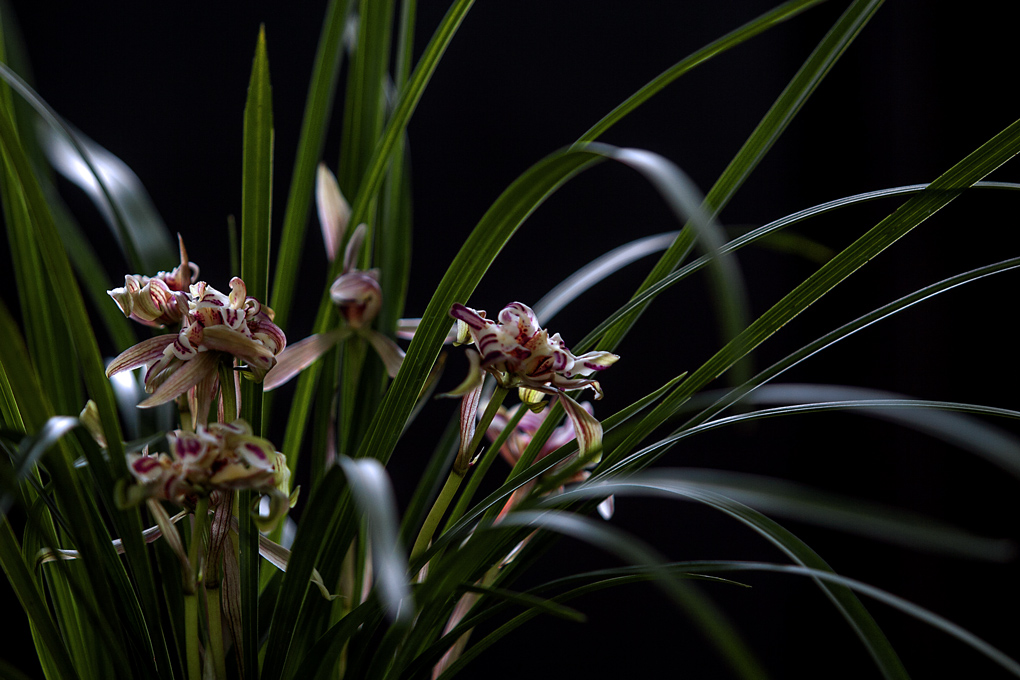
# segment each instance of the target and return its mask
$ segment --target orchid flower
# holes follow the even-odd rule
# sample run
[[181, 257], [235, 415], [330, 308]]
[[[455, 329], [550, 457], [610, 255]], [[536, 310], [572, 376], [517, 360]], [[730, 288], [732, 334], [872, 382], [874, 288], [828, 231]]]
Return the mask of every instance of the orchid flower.
[[[480, 369], [494, 376], [498, 384], [505, 388], [517, 387], [523, 403], [538, 404], [541, 393], [558, 397], [572, 425], [579, 444], [579, 456], [587, 463], [599, 462], [601, 450], [602, 426], [594, 417], [565, 392], [589, 386], [596, 392], [596, 400], [602, 397], [601, 386], [590, 374], [605, 370], [620, 358], [610, 352], [594, 351], [578, 356], [572, 354], [558, 333], [550, 337], [546, 330], [540, 328], [534, 313], [529, 307], [519, 302], [513, 302], [500, 311], [497, 321], [486, 318], [485, 313], [457, 303], [450, 309], [450, 316], [458, 321], [458, 345], [473, 341], [480, 354]], [[479, 371], [476, 376], [480, 382], [482, 375]]]
[[[123, 352], [107, 367], [107, 376], [142, 366], [146, 367], [145, 388], [152, 396], [140, 403], [140, 407], [151, 407], [170, 401], [199, 386], [195, 410], [201, 423], [215, 394], [217, 367], [223, 357], [233, 357], [242, 362], [246, 374], [259, 383], [277, 362], [277, 355], [286, 347], [286, 338], [282, 330], [273, 323], [273, 310], [248, 295], [242, 278], [234, 277], [230, 282], [230, 294], [225, 295], [203, 281], [190, 284], [187, 291], [175, 291], [172, 309], [183, 309], [179, 333], [157, 336], [143, 341]], [[139, 308], [142, 288], [137, 294], [122, 293], [122, 288], [109, 292], [129, 316]], [[175, 272], [190, 268], [182, 245], [182, 264]], [[170, 306], [161, 318], [169, 321]], [[130, 300], [127, 310], [121, 299]]]
[[[206, 496], [215, 491], [250, 489], [286, 499], [289, 492], [289, 473], [285, 457], [267, 440], [254, 435], [251, 426], [241, 418], [229, 423], [213, 423], [207, 426], [198, 425], [195, 432], [176, 430], [167, 434], [170, 452], [151, 455], [146, 451], [141, 454], [127, 454], [127, 461], [134, 483], [123, 491], [125, 503], [132, 504], [143, 499], [169, 500], [180, 504], [188, 497]], [[286, 508], [286, 503], [276, 503], [276, 509]]]
[[[310, 336], [292, 345], [279, 356], [277, 364], [269, 373], [264, 384], [264, 390], [268, 391], [283, 385], [339, 343], [356, 334], [368, 341], [382, 361], [390, 377], [395, 377], [405, 353], [392, 339], [372, 328], [371, 323], [381, 310], [382, 298], [378, 269], [360, 270], [355, 267], [368, 226], [361, 223], [350, 237], [345, 250], [341, 273], [330, 287], [330, 297], [339, 309], [345, 324], [339, 328]], [[336, 179], [323, 165], [317, 175], [316, 195], [320, 221], [330, 260], [334, 259], [350, 216], [350, 209], [340, 192]]]

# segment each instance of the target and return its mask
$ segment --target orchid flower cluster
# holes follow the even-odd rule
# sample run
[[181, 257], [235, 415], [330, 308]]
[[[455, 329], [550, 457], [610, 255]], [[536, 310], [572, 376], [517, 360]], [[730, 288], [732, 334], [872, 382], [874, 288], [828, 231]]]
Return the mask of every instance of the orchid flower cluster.
[[254, 435], [250, 425], [241, 418], [229, 423], [213, 423], [207, 426], [198, 425], [195, 431], [176, 430], [167, 434], [170, 452], [152, 456], [145, 454], [128, 454], [128, 467], [138, 486], [134, 487], [133, 492], [146, 498], [171, 501], [181, 504], [188, 496], [206, 496], [213, 491], [249, 489], [275, 496], [286, 498], [289, 487], [289, 471], [286, 465], [286, 458], [268, 440]]
[[154, 336], [133, 346], [114, 359], [107, 368], [107, 376], [144, 366], [146, 370], [144, 380], [145, 390], [152, 395], [138, 405], [143, 408], [155, 406], [171, 401], [187, 393], [191, 412], [200, 424], [207, 422], [209, 409], [220, 387], [217, 374], [221, 362], [240, 361], [239, 371], [260, 383], [277, 362], [277, 356], [286, 346], [286, 338], [282, 330], [273, 323], [274, 314], [272, 310], [248, 294], [243, 280], [238, 277], [231, 278], [229, 295], [225, 295], [203, 281], [197, 281], [199, 268], [189, 261], [183, 242], [179, 237], [181, 264], [171, 272], [160, 272], [152, 278], [130, 274], [125, 279], [125, 286], [111, 290], [109, 294], [128, 317], [150, 326], [163, 327], [168, 324], [181, 324], [177, 333]]
[[[126, 316], [151, 327], [178, 326], [177, 332], [154, 336], [126, 350], [108, 365], [107, 376], [145, 366], [144, 389], [152, 395], [139, 404], [139, 408], [151, 407], [186, 397], [192, 418], [191, 427], [167, 433], [171, 454], [128, 454], [128, 467], [136, 484], [125, 490], [124, 499], [129, 505], [144, 499], [168, 500], [181, 504], [189, 497], [205, 497], [214, 491], [250, 489], [286, 499], [289, 475], [283, 455], [268, 441], [254, 435], [249, 424], [236, 416], [237, 383], [220, 384], [220, 369], [225, 365], [260, 383], [287, 344], [283, 331], [273, 323], [273, 310], [247, 294], [243, 280], [235, 276], [230, 282], [229, 296], [198, 279], [199, 267], [190, 260], [179, 236], [180, 265], [170, 272], [159, 272], [155, 276], [127, 275], [124, 286], [108, 292]], [[225, 390], [230, 391], [222, 401], [233, 405], [233, 409], [221, 408], [218, 422], [208, 423], [213, 400]]]

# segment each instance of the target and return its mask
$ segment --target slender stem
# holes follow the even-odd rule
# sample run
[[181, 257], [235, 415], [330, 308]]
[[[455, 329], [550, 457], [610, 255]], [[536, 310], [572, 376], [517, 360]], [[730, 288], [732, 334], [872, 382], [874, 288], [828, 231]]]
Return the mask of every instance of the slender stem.
[[197, 593], [189, 593], [184, 596], [186, 634], [186, 650], [189, 680], [202, 680], [202, 676], [199, 649], [198, 630], [199, 610]]
[[222, 628], [221, 605], [221, 587], [206, 588], [206, 598], [209, 638], [209, 651], [212, 655], [216, 680], [226, 680], [226, 669]]
[[416, 540], [411, 552], [410, 558], [412, 562], [426, 551], [445, 511], [463, 480], [463, 476], [451, 471], [444, 486], [431, 509]]
[[208, 522], [208, 498], [200, 498], [196, 507], [189, 551], [189, 561], [191, 565], [191, 574], [184, 585], [185, 595], [185, 630], [186, 650], [189, 680], [202, 680], [202, 674], [199, 650], [199, 605], [197, 589], [202, 580], [201, 560], [203, 555], [199, 548], [204, 541], [205, 528]]
[[[410, 558], [412, 562], [427, 550], [434, 534], [445, 512], [465, 476], [457, 472], [457, 465], [455, 464], [448, 477], [444, 486], [431, 509], [413, 546]], [[506, 388], [496, 387], [490, 399], [481, 419], [476, 426], [474, 434], [467, 450], [458, 453], [458, 460], [464, 454], [469, 461], [480, 444], [485, 432], [498, 410], [508, 392]]]
[[529, 410], [525, 405], [521, 404], [517, 411], [496, 439], [482, 457], [471, 476], [465, 489], [458, 500], [445, 526], [444, 531], [449, 529], [453, 524], [457, 522], [467, 509], [477, 489], [502, 446], [512, 433], [520, 421]]

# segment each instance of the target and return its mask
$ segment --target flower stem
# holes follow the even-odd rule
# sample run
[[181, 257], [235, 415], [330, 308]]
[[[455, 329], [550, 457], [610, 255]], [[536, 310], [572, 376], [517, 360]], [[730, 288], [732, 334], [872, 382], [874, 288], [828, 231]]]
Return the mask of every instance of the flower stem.
[[208, 622], [209, 642], [209, 652], [212, 656], [216, 680], [224, 680], [226, 676], [226, 670], [222, 629], [221, 604], [221, 590], [219, 586], [206, 589], [206, 602]]
[[[431, 509], [413, 546], [410, 557], [412, 562], [426, 551], [439, 524], [463, 479], [465, 475], [457, 473], [456, 466], [450, 473], [444, 486]], [[509, 391], [504, 387], [496, 387], [489, 401], [481, 419], [476, 426], [475, 431], [467, 451], [467, 458], [469, 461], [480, 444], [485, 432]]]
[[413, 546], [410, 557], [412, 562], [426, 551], [445, 511], [463, 480], [463, 476], [451, 471], [444, 486], [431, 509]]
[[197, 503], [194, 515], [194, 520], [189, 551], [189, 561], [191, 565], [191, 574], [184, 585], [185, 595], [185, 629], [186, 651], [189, 680], [202, 680], [202, 673], [199, 649], [199, 601], [197, 590], [202, 580], [201, 560], [203, 556], [200, 547], [204, 540], [205, 529], [208, 522], [208, 498], [200, 498]]
[[525, 405], [521, 404], [516, 412], [490, 447], [479, 462], [468, 483], [453, 509], [444, 528], [444, 531], [449, 529], [465, 512], [477, 489], [499, 451], [528, 410]]

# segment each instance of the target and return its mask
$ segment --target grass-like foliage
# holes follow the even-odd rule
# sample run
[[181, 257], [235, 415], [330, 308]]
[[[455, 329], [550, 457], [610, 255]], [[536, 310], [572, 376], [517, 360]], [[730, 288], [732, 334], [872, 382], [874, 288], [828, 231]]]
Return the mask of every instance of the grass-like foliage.
[[[584, 133], [526, 167], [495, 199], [462, 241], [414, 231], [410, 123], [475, 3], [453, 0], [425, 46], [417, 45], [415, 0], [329, 0], [298, 130], [279, 131], [273, 112], [298, 105], [274, 98], [271, 24], [257, 34], [239, 137], [244, 142], [230, 252], [210, 252], [200, 231], [168, 230], [138, 178], [123, 162], [78, 131], [33, 90], [10, 12], [0, 15], [0, 185], [11, 285], [0, 292], [0, 559], [16, 612], [6, 611], [9, 626], [27, 620], [38, 667], [46, 678], [265, 678], [450, 679], [498, 645], [525, 674], [551, 656], [627, 657], [625, 645], [596, 644], [590, 649], [520, 642], [516, 628], [548, 621], [580, 627], [609, 590], [650, 582], [676, 618], [713, 650], [716, 668], [737, 678], [762, 678], [770, 672], [741, 586], [796, 579], [815, 589], [882, 678], [906, 678], [913, 662], [870, 609], [876, 602], [961, 643], [978, 667], [1020, 675], [1012, 656], [931, 607], [868, 583], [868, 575], [845, 571], [783, 525], [788, 520], [969, 564], [1012, 560], [1013, 543], [871, 497], [866, 499], [748, 471], [664, 467], [686, 446], [724, 431], [738, 441], [767, 418], [795, 431], [818, 413], [846, 411], [889, 422], [983, 458], [1004, 477], [1020, 477], [1020, 443], [1006, 427], [1020, 412], [999, 405], [920, 399], [870, 388], [779, 383], [778, 377], [861, 330], [950, 290], [1014, 270], [1020, 261], [992, 252], [988, 263], [888, 299], [806, 342], [779, 342], [787, 325], [858, 284], [857, 272], [913, 231], [954, 201], [1010, 197], [1020, 186], [987, 178], [1020, 151], [1020, 120], [979, 141], [923, 184], [841, 191], [839, 197], [752, 228], [728, 229], [722, 213], [878, 12], [881, 0], [855, 0], [811, 39], [815, 45], [733, 155], [719, 158], [719, 178], [704, 190], [659, 151], [608, 144], [606, 133], [694, 71], [813, 9], [820, 0], [789, 0], [686, 55], [613, 108]], [[664, 234], [623, 238], [536, 301], [521, 300], [516, 280], [485, 278], [531, 216], [566, 185], [583, 184], [598, 165], [630, 171], [674, 222]], [[669, 519], [718, 513], [738, 529], [725, 555], [684, 554], [684, 546], [657, 543], [613, 513], [649, 498], [687, 501], [666, 506]], [[716, 345], [703, 360], [682, 359], [667, 297], [683, 286], [699, 292]], [[778, 249], [807, 274], [762, 307], [756, 288], [771, 281], [769, 272], [741, 270], [737, 252]], [[832, 249], [790, 228], [851, 213], [870, 203], [892, 207]], [[83, 188], [110, 230], [100, 236], [83, 229], [62, 201], [60, 175]], [[422, 306], [413, 309], [412, 237], [429, 242], [429, 266], [446, 265]], [[616, 562], [604, 570], [577, 559], [565, 576], [542, 569], [560, 542], [599, 551]], [[568, 347], [556, 332], [555, 316], [595, 296], [586, 336]], [[527, 267], [553, 270], [571, 241], [549, 232], [529, 245]], [[505, 307], [483, 310], [475, 295], [481, 284], [501, 289]], [[197, 263], [233, 268], [228, 286], [206, 280]], [[620, 276], [625, 265], [655, 254], [638, 284]], [[628, 372], [628, 353], [654, 356], [655, 372]], [[293, 167], [279, 167], [278, 139], [296, 139]], [[608, 302], [603, 281], [634, 290], [623, 305]], [[820, 678], [840, 675], [838, 659], [831, 668], [792, 667]], [[405, 449], [418, 453], [413, 484], [393, 484], [408, 477]], [[623, 626], [661, 626], [626, 610]], [[287, 203], [273, 206], [274, 185], [283, 183]], [[632, 400], [600, 399], [628, 385]], [[838, 430], [819, 441], [820, 450], [842, 437]], [[447, 427], [422, 427], [421, 413]], [[0, 675], [23, 676], [3, 660]], [[325, 250], [310, 247], [320, 226]], [[119, 257], [131, 270], [110, 271]], [[762, 542], [776, 561], [762, 561]]]

